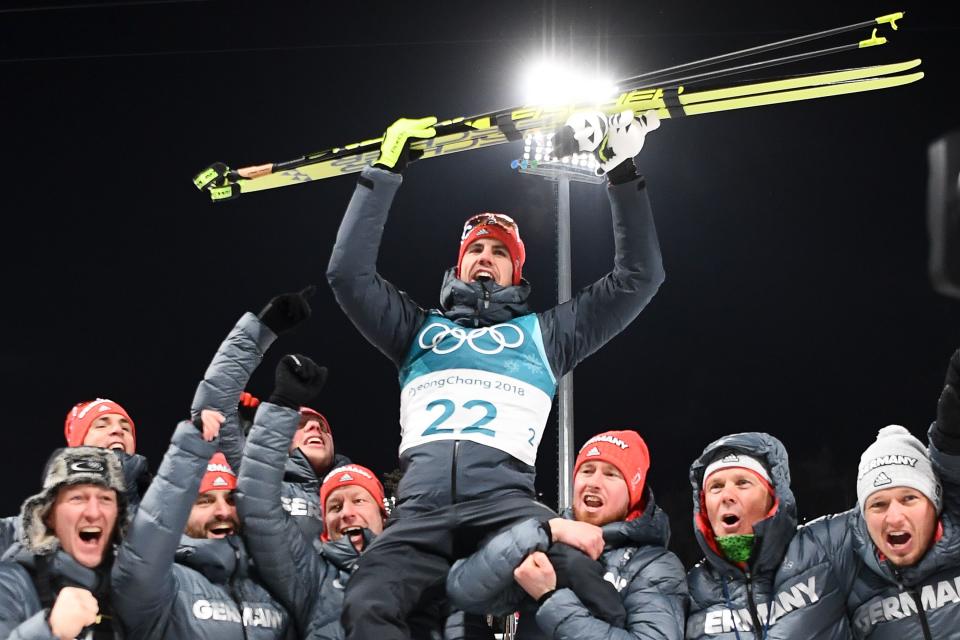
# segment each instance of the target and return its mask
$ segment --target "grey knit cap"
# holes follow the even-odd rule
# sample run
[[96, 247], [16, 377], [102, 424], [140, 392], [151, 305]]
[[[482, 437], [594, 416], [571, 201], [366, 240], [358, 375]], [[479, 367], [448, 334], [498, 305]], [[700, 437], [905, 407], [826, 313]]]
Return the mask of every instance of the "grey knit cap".
[[885, 489], [899, 487], [910, 487], [920, 492], [930, 500], [939, 515], [942, 508], [942, 489], [938, 478], [932, 468], [927, 448], [904, 427], [897, 425], [889, 425], [879, 430], [876, 440], [862, 453], [858, 470], [857, 487], [857, 495], [860, 508], [863, 512], [867, 500], [874, 492]]

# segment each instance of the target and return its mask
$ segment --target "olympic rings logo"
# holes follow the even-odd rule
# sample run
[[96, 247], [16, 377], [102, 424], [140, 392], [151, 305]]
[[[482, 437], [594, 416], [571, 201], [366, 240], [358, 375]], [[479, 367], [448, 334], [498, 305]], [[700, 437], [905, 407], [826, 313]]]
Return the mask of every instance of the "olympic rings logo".
[[[442, 355], [456, 351], [466, 343], [472, 349], [480, 354], [489, 355], [498, 354], [506, 348], [517, 348], [524, 343], [524, 335], [520, 328], [511, 324], [501, 324], [485, 327], [466, 330], [460, 327], [450, 327], [436, 321], [427, 326], [420, 334], [418, 338], [419, 346], [424, 349], [430, 349], [435, 353]], [[491, 349], [480, 346], [474, 341], [488, 335], [497, 345]], [[442, 347], [440, 345], [448, 336], [456, 339], [447, 345]], [[508, 331], [503, 330], [511, 330], [515, 333], [515, 337], [512, 341], [508, 340]]]

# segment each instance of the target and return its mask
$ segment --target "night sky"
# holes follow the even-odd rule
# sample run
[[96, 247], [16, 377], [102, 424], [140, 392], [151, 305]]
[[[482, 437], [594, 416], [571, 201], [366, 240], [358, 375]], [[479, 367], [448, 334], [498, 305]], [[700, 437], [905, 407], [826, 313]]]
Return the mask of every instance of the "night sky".
[[[576, 446], [600, 430], [632, 428], [644, 435], [652, 453], [650, 483], [674, 525], [671, 546], [688, 565], [699, 556], [690, 525], [689, 465], [707, 443], [726, 433], [761, 429], [782, 439], [788, 450], [802, 519], [852, 506], [858, 455], [885, 424], [900, 423], [925, 440], [950, 354], [960, 345], [960, 302], [933, 292], [927, 272], [927, 146], [960, 124], [954, 93], [960, 62], [960, 10], [924, 3], [809, 3], [783, 10], [778, 3], [595, 2], [371, 3], [166, 2], [56, 3], [0, 9], [0, 89], [4, 302], [0, 364], [6, 421], [0, 514], [12, 514], [38, 486], [43, 460], [62, 440], [63, 416], [76, 401], [102, 396], [121, 402], [137, 423], [138, 449], [157, 467], [175, 423], [187, 414], [193, 391], [218, 344], [245, 310], [258, 311], [272, 295], [318, 283], [311, 322], [277, 342], [249, 385], [264, 399], [272, 390], [273, 368], [284, 352], [304, 352], [332, 370], [317, 406], [331, 421], [338, 450], [381, 473], [396, 467], [399, 432], [397, 371], [353, 327], [334, 302], [324, 274], [340, 219], [356, 182], [351, 176], [255, 194], [216, 207], [190, 183], [194, 173], [217, 159], [235, 167], [294, 157], [306, 152], [377, 136], [398, 116], [465, 116], [520, 103], [522, 70], [545, 52], [574, 53], [583, 65], [617, 78], [905, 9], [907, 14], [889, 45], [839, 58], [824, 58], [802, 70], [829, 70], [923, 57], [924, 81], [893, 90], [667, 121], [649, 137], [637, 163], [647, 178], [668, 278], [659, 293], [627, 331], [575, 370]], [[380, 272], [425, 306], [436, 306], [442, 272], [456, 260], [461, 222], [476, 211], [505, 211], [517, 219], [528, 250], [524, 276], [532, 283], [534, 309], [553, 305], [557, 289], [553, 185], [509, 168], [522, 149], [515, 143], [412, 164], [394, 204], [380, 257]], [[572, 204], [574, 288], [585, 286], [608, 271], [613, 257], [609, 210], [602, 186], [575, 185]], [[539, 488], [548, 504], [556, 502], [556, 422], [552, 417], [538, 458]]]

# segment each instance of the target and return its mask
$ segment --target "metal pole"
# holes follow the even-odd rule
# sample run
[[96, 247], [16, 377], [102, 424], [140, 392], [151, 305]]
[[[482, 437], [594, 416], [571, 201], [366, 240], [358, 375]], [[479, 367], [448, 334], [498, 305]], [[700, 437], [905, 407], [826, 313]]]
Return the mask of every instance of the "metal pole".
[[[572, 371], [562, 377], [559, 384], [558, 401], [559, 434], [558, 441], [558, 508], [562, 510], [572, 506], [572, 488], [571, 477], [573, 462], [573, 378]], [[571, 254], [570, 219], [570, 176], [561, 173], [557, 179], [558, 247], [558, 303], [563, 303], [571, 299]]]

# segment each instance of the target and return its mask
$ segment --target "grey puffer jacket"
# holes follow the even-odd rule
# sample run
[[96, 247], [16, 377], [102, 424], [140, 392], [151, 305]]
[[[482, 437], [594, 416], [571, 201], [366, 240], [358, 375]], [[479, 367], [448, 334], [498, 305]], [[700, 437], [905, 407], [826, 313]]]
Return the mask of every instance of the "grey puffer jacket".
[[[528, 315], [526, 304], [529, 284], [501, 287], [470, 286], [455, 279], [452, 268], [446, 275], [439, 312], [426, 310], [376, 272], [377, 256], [390, 206], [403, 178], [398, 174], [373, 167], [365, 167], [341, 224], [326, 275], [338, 302], [363, 336], [400, 368], [418, 335], [435, 312], [466, 327], [485, 327]], [[615, 251], [613, 271], [575, 294], [572, 300], [537, 314], [543, 354], [557, 380], [609, 341], [638, 316], [664, 280], [660, 251], [643, 179], [607, 188], [612, 210]], [[398, 489], [398, 504], [394, 518], [475, 498], [490, 498], [514, 492], [534, 496], [534, 467], [497, 448], [466, 440], [442, 440], [430, 441], [405, 450], [399, 457], [403, 478]]]
[[944, 639], [960, 637], [960, 456], [944, 454], [930, 441], [929, 450], [934, 470], [942, 483], [944, 499], [940, 522], [939, 537], [918, 563], [910, 567], [898, 568], [880, 557], [869, 536], [865, 522], [858, 509], [849, 516], [855, 524], [854, 551], [862, 563], [848, 603], [854, 637], [875, 640]]
[[194, 539], [182, 536], [209, 459], [217, 449], [217, 443], [204, 441], [198, 429], [191, 422], [183, 422], [177, 428], [157, 475], [146, 494], [118, 554], [112, 573], [112, 596], [115, 610], [127, 635], [132, 638], [155, 640], [189, 638], [224, 640], [293, 638], [293, 627], [285, 610], [262, 585], [240, 538], [212, 539]]
[[3, 557], [9, 548], [20, 539], [21, 531], [21, 522], [19, 514], [18, 515], [0, 518], [0, 557]]
[[[319, 499], [319, 490], [323, 477], [319, 477], [300, 450], [296, 449], [288, 455], [284, 464], [283, 481], [280, 496], [280, 505], [299, 527], [305, 539], [309, 541], [316, 540], [323, 530], [323, 524]], [[332, 463], [323, 475], [334, 469], [352, 463], [349, 457], [336, 453]]]
[[299, 422], [299, 412], [267, 402], [260, 405], [244, 451], [245, 463], [238, 478], [237, 505], [245, 526], [250, 549], [261, 571], [264, 582], [288, 610], [293, 618], [300, 638], [340, 640], [345, 636], [340, 620], [346, 584], [359, 556], [348, 538], [324, 544], [319, 552], [311, 540], [304, 538], [294, 519], [281, 508], [278, 498], [282, 490], [283, 466], [288, 459], [287, 450]]
[[[220, 432], [221, 449], [235, 472], [239, 473], [242, 467], [245, 440], [238, 413], [239, 398], [254, 371], [277, 336], [251, 312], [243, 315], [219, 347], [195, 393], [191, 410], [192, 417], [196, 419], [202, 409], [215, 409], [226, 417]], [[314, 540], [322, 531], [318, 496], [320, 478], [300, 451], [296, 449], [286, 461], [283, 490], [280, 496], [282, 507], [294, 518], [307, 540]], [[351, 462], [346, 456], [336, 454], [328, 471]]]
[[277, 337], [255, 314], [247, 312], [239, 320], [221, 344], [196, 389], [191, 407], [191, 419], [197, 419], [203, 409], [212, 409], [222, 413], [225, 419], [220, 431], [220, 449], [236, 473], [241, 468], [244, 445], [244, 437], [238, 413], [238, 404], [240, 397], [252, 374], [262, 361], [265, 353]]
[[[15, 640], [57, 640], [49, 626], [48, 618], [52, 604], [62, 587], [77, 587], [92, 592], [97, 599], [101, 612], [109, 615], [108, 579], [102, 571], [84, 567], [62, 550], [40, 556], [25, 550], [18, 545], [13, 545], [9, 559], [0, 563], [0, 638]], [[45, 597], [38, 589], [37, 582], [42, 580], [49, 590]], [[113, 632], [115, 638], [123, 637], [117, 632]]]
[[669, 538], [669, 523], [666, 514], [657, 506], [649, 489], [645, 493], [645, 509], [641, 516], [633, 520], [610, 523], [602, 527], [606, 547], [599, 560], [607, 571], [605, 576], [619, 591], [627, 616], [626, 629], [620, 629], [593, 617], [573, 591], [567, 588], [559, 589], [538, 608], [514, 580], [513, 571], [531, 552], [547, 550], [550, 542], [538, 521], [526, 520], [495, 536], [472, 556], [456, 562], [448, 575], [447, 588], [452, 605], [470, 612], [500, 615], [522, 610], [517, 638], [584, 639], [679, 639], [683, 637], [687, 590], [683, 566], [675, 555], [666, 549]]
[[[858, 563], [849, 550], [852, 533], [848, 514], [822, 518], [796, 530], [796, 504], [791, 488], [787, 452], [780, 441], [766, 433], [742, 433], [723, 437], [710, 445], [691, 467], [690, 474], [694, 506], [693, 522], [696, 536], [705, 556], [688, 574], [691, 603], [686, 630], [686, 638], [720, 638], [724, 640], [744, 640], [748, 638], [840, 640], [851, 637], [844, 605]], [[773, 515], [753, 526], [756, 540], [752, 557], [746, 567], [732, 563], [719, 553], [703, 505], [701, 488], [705, 466], [726, 452], [743, 453], [763, 461], [770, 473], [777, 501]]]

